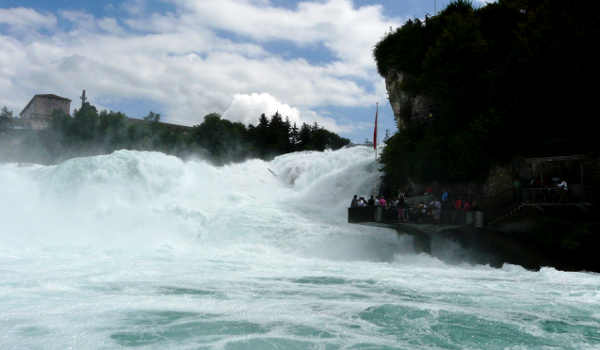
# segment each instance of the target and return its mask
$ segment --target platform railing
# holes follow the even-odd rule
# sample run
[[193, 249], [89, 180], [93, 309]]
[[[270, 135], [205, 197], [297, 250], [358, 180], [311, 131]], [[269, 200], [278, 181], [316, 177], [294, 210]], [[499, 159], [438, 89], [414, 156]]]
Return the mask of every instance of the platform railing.
[[431, 216], [421, 213], [419, 208], [408, 208], [407, 221], [403, 220], [399, 220], [399, 217], [397, 208], [390, 208], [372, 207], [362, 207], [348, 208], [348, 223], [366, 223], [371, 222], [389, 224], [395, 224], [403, 222], [421, 224], [433, 224], [437, 223], [447, 225], [474, 225], [480, 227], [484, 226], [484, 215], [482, 211], [468, 211], [445, 208], [441, 210], [440, 222], [436, 222]]

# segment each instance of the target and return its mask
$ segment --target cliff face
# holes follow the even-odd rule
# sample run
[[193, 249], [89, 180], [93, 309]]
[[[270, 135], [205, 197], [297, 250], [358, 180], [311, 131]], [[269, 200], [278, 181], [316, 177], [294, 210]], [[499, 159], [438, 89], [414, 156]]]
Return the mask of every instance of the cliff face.
[[423, 95], [413, 95], [406, 92], [403, 88], [403, 83], [405, 79], [405, 73], [392, 70], [390, 70], [385, 78], [386, 87], [388, 94], [388, 98], [394, 113], [399, 129], [402, 129], [412, 121], [417, 120], [424, 120], [431, 116], [432, 105], [432, 101], [427, 97]]

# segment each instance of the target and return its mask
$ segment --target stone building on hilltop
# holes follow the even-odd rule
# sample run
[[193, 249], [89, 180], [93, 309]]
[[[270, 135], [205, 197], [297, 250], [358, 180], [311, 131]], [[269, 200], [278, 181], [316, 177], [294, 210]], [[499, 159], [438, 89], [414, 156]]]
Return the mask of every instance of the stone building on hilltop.
[[53, 112], [57, 110], [68, 115], [70, 114], [70, 106], [71, 100], [66, 98], [51, 94], [39, 94], [34, 96], [20, 114], [21, 120], [26, 127], [35, 130], [42, 130], [49, 127]]

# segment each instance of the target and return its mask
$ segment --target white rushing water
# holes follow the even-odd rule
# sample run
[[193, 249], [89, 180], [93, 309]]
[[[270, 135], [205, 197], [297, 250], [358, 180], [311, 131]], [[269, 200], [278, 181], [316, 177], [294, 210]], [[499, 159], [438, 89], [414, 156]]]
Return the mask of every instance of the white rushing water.
[[598, 274], [563, 272], [548, 267], [536, 272], [510, 265], [499, 268], [446, 261], [413, 251], [411, 239], [387, 230], [346, 224], [346, 208], [353, 194], [370, 195], [379, 176], [370, 148], [355, 147], [332, 152], [307, 152], [284, 155], [271, 162], [256, 161], [216, 168], [203, 161], [185, 161], [159, 153], [120, 151], [107, 156], [73, 159], [56, 166], [22, 166], [0, 163], [0, 349], [111, 349], [125, 347], [160, 349], [585, 349], [600, 349], [600, 279]]

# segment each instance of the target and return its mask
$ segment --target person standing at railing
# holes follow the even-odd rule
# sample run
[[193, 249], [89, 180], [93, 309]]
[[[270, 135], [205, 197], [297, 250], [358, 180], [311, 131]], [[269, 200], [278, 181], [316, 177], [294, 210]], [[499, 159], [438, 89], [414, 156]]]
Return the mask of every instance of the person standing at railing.
[[454, 201], [454, 209], [452, 217], [452, 223], [455, 224], [459, 224], [459, 220], [461, 213], [460, 213], [462, 209], [463, 204], [462, 199], [463, 198], [459, 197]]
[[406, 213], [405, 215], [406, 204], [404, 198], [405, 197], [400, 197], [400, 198], [397, 205], [398, 219], [399, 222], [406, 222]]
[[567, 199], [568, 191], [568, 185], [566, 181], [564, 179], [557, 185], [560, 190], [559, 200], [564, 203]]
[[429, 185], [426, 189], [426, 190], [424, 194], [425, 195], [429, 195], [430, 197], [433, 193], [433, 188], [430, 186]]
[[519, 178], [517, 177], [515, 177], [513, 181], [513, 200], [518, 203], [519, 203], [522, 201], [521, 190], [521, 182]]
[[444, 190], [441, 196], [441, 202], [445, 204], [448, 200], [448, 194], [447, 190]]
[[463, 205], [462, 209], [466, 212], [471, 210], [471, 206], [468, 200], [465, 200], [463, 204]]
[[358, 200], [357, 195], [354, 195], [352, 200], [351, 203], [350, 207], [353, 208], [359, 207], [358, 206]]
[[463, 206], [463, 204], [462, 197], [461, 199], [460, 197], [456, 199], [454, 203], [454, 209], [457, 210], [461, 210]]
[[379, 199], [379, 205], [384, 208], [386, 207], [387, 203], [384, 197], [382, 195]]

